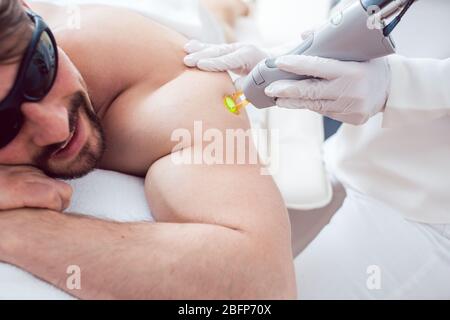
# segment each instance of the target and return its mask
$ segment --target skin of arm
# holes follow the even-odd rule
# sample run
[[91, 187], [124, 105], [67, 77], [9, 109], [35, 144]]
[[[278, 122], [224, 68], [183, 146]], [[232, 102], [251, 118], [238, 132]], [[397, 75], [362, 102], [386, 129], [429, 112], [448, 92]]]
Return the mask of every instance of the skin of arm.
[[[215, 128], [223, 132], [227, 129], [246, 129], [250, 126], [245, 115], [237, 117], [228, 113], [222, 105], [222, 96], [235, 90], [227, 74], [212, 74], [186, 69], [182, 64], [182, 46], [185, 40], [178, 35], [164, 28], [153, 25], [145, 34], [156, 39], [146, 39], [146, 43], [158, 43], [159, 50], [149, 50], [145, 61], [137, 52], [131, 58], [128, 53], [115, 50], [116, 58], [143, 61], [131, 80], [123, 75], [131, 72], [113, 68], [117, 74], [99, 74], [100, 78], [120, 79], [109, 84], [120, 89], [113, 97], [104, 98], [105, 83], [94, 77], [108, 63], [107, 52], [95, 70], [84, 58], [83, 50], [92, 51], [88, 42], [80, 52], [71, 55], [90, 87], [106, 132], [108, 148], [102, 164], [103, 168], [146, 177], [146, 191], [150, 206], [157, 223], [118, 223], [64, 214], [52, 210], [24, 209], [2, 212], [0, 219], [0, 260], [20, 267], [79, 298], [90, 299], [295, 299], [295, 286], [288, 216], [280, 194], [271, 178], [260, 174], [260, 164], [226, 165], [175, 165], [171, 157], [176, 142], [169, 139], [174, 129], [185, 128], [192, 132], [194, 121], [203, 121], [204, 129]], [[81, 290], [68, 290], [66, 286], [67, 266], [76, 265], [81, 268]], [[102, 10], [106, 25], [114, 13]], [[134, 24], [145, 23], [137, 17], [133, 17]], [[121, 33], [110, 30], [117, 40]], [[185, 151], [192, 152], [192, 145], [186, 145]], [[104, 34], [103, 40], [106, 46], [109, 38]], [[147, 67], [147, 74], [138, 74]], [[103, 46], [97, 44], [96, 51]], [[247, 150], [254, 147], [249, 143]]]

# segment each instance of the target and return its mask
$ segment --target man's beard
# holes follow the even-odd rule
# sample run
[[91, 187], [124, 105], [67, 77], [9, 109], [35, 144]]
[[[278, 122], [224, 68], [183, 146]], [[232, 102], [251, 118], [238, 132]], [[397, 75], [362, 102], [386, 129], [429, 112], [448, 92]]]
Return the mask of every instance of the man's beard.
[[75, 97], [69, 112], [69, 124], [70, 132], [74, 131], [82, 114], [86, 115], [91, 128], [92, 133], [87, 142], [75, 159], [68, 165], [66, 164], [62, 165], [52, 164], [52, 156], [64, 143], [60, 143], [49, 146], [36, 157], [33, 163], [48, 176], [53, 178], [64, 179], [75, 179], [86, 175], [97, 167], [105, 151], [105, 142], [103, 129], [97, 116], [89, 107], [89, 101], [82, 95], [80, 94]]

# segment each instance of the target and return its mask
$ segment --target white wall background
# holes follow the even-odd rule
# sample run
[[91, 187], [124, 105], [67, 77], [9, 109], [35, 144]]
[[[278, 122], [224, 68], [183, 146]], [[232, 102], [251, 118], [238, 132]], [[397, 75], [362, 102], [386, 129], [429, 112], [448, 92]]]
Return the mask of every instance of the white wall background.
[[256, 5], [255, 16], [258, 28], [261, 34], [263, 44], [268, 47], [278, 45], [298, 39], [300, 39], [301, 34], [305, 31], [309, 30], [319, 25], [326, 19], [329, 6], [329, 0], [258, 0]]
[[[278, 141], [271, 141], [269, 150], [276, 150], [277, 155], [271, 155], [278, 159], [280, 165], [273, 176], [289, 208], [302, 208], [306, 209], [323, 205], [331, 199], [331, 186], [326, 175], [322, 161], [321, 148], [323, 137], [323, 129], [322, 116], [306, 110], [292, 110], [277, 108], [259, 110], [249, 106], [247, 110], [252, 120], [252, 126], [256, 128], [260, 127], [265, 129], [278, 130], [280, 135]], [[266, 48], [275, 47], [296, 41], [301, 42], [303, 32], [313, 29], [323, 23], [328, 14], [330, 0], [257, 0], [253, 12], [251, 19], [243, 19], [237, 27], [237, 35], [238, 41], [255, 44]]]

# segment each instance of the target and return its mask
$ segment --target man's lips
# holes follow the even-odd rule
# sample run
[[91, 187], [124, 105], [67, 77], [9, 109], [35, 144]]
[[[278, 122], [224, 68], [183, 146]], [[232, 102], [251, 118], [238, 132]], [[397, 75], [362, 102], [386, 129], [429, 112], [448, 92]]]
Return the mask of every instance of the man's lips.
[[57, 154], [58, 152], [63, 151], [63, 149], [67, 147], [67, 146], [71, 141], [74, 135], [76, 129], [71, 132], [69, 137], [63, 145], [57, 150], [52, 154]]
[[81, 148], [81, 137], [80, 132], [82, 131], [82, 127], [80, 117], [75, 120], [75, 128], [70, 134], [68, 138], [57, 150], [52, 153], [52, 158], [68, 158], [76, 155]]

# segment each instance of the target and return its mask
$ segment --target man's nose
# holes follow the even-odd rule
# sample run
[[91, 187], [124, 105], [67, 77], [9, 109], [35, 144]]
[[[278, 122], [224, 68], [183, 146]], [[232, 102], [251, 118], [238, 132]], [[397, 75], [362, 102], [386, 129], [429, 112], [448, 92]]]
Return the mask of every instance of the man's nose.
[[25, 118], [24, 124], [32, 142], [39, 147], [43, 147], [65, 141], [69, 136], [70, 132], [69, 125], [69, 118], [67, 109], [61, 105], [55, 105], [36, 103], [24, 103], [22, 106], [22, 112]]

